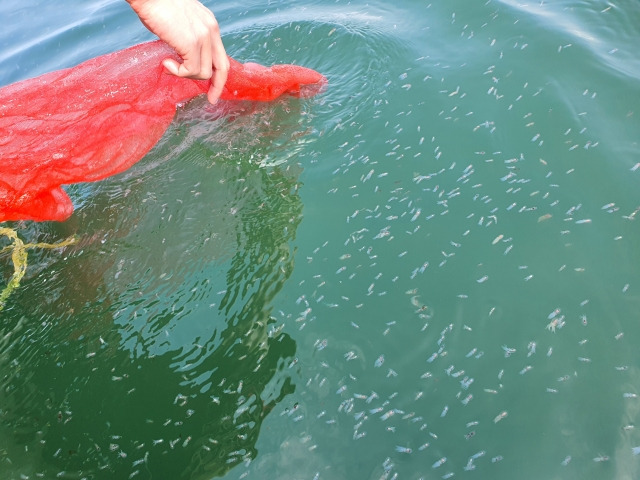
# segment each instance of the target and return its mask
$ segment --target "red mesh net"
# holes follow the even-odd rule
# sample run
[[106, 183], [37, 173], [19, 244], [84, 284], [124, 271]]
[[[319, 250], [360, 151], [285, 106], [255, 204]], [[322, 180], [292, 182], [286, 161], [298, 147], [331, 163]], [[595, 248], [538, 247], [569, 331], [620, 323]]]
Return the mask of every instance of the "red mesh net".
[[[29, 219], [40, 221], [52, 220], [63, 221], [73, 213], [73, 204], [60, 185], [99, 180], [126, 170], [147, 153], [158, 141], [173, 119], [177, 104], [207, 91], [210, 82], [183, 79], [167, 74], [161, 64], [162, 59], [176, 54], [165, 44], [158, 41], [139, 45], [87, 61], [77, 66], [13, 84], [0, 89], [0, 221]], [[250, 63], [244, 65], [230, 58], [231, 68], [221, 99], [270, 101], [282, 95], [311, 96], [324, 87], [326, 80], [322, 75], [310, 69], [292, 65], [276, 65], [269, 68]]]

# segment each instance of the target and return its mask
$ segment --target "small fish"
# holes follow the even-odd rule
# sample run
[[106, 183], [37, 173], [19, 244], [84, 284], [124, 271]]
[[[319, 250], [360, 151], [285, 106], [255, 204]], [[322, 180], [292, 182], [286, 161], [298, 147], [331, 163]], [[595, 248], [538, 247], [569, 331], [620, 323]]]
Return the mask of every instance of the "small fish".
[[497, 415], [494, 419], [494, 423], [497, 423], [506, 417], [507, 417], [508, 413], [507, 411], [503, 411]]
[[486, 451], [482, 450], [474, 454], [470, 457], [470, 459], [475, 460], [485, 455], [486, 453]]
[[505, 358], [507, 358], [511, 356], [512, 354], [516, 352], [516, 349], [508, 347], [509, 346], [503, 345], [502, 348], [504, 350], [505, 354]]
[[529, 357], [534, 354], [536, 353], [536, 349], [537, 345], [536, 342], [532, 341], [533, 342], [529, 342], [528, 347], [527, 347], [529, 351], [527, 355], [527, 357]]
[[412, 453], [412, 449], [408, 447], [398, 446], [396, 446], [396, 452], [401, 453], [410, 454]]
[[548, 320], [551, 320], [557, 316], [561, 311], [561, 309], [559, 308], [555, 308], [548, 316]]
[[465, 390], [467, 390], [474, 381], [474, 379], [473, 378], [465, 377], [461, 381], [460, 383], [462, 388]]
[[380, 417], [381, 419], [381, 420], [385, 421], [396, 413], [396, 411], [392, 409], [388, 411]]
[[432, 465], [432, 468], [437, 468], [443, 465], [447, 460], [447, 458], [445, 457], [443, 457], [438, 460]]

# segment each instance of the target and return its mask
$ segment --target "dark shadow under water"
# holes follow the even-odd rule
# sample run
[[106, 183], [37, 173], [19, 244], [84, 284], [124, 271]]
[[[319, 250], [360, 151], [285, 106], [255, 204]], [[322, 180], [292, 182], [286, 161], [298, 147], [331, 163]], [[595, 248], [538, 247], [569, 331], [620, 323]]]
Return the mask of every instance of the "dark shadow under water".
[[80, 208], [65, 224], [16, 224], [21, 236], [33, 240], [78, 235], [79, 243], [61, 252], [32, 252], [28, 274], [2, 313], [0, 352], [2, 379], [0, 421], [0, 463], [11, 478], [35, 475], [64, 478], [209, 478], [222, 475], [236, 464], [253, 459], [262, 422], [275, 405], [296, 389], [286, 371], [297, 351], [294, 340], [278, 328], [269, 306], [293, 270], [292, 242], [302, 215], [296, 170], [288, 161], [307, 132], [300, 118], [301, 102], [284, 100], [273, 105], [225, 104], [209, 110], [198, 100], [179, 113], [177, 121], [153, 152], [129, 172], [99, 184], [74, 186], [69, 190]]

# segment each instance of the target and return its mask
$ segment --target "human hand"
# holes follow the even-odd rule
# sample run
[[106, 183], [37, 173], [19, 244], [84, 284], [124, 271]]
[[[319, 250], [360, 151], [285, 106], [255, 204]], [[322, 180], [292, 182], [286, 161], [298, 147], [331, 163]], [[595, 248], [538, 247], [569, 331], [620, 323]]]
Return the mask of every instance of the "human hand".
[[127, 0], [142, 22], [149, 30], [172, 47], [183, 60], [182, 64], [169, 57], [162, 62], [168, 72], [176, 76], [197, 79], [211, 79], [211, 85], [207, 95], [209, 101], [214, 104], [221, 95], [229, 70], [229, 61], [221, 39], [219, 26], [213, 13], [197, 0]]

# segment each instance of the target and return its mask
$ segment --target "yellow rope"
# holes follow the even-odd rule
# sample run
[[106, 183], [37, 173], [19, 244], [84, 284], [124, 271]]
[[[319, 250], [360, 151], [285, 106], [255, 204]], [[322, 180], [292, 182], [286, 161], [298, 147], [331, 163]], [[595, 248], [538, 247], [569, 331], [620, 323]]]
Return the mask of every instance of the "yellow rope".
[[13, 229], [4, 227], [0, 227], [0, 236], [5, 236], [13, 241], [13, 245], [7, 246], [0, 250], [0, 254], [12, 249], [11, 257], [14, 268], [14, 272], [4, 289], [0, 294], [0, 311], [4, 308], [6, 301], [13, 291], [19, 287], [20, 283], [26, 272], [28, 255], [27, 250], [33, 248], [55, 249], [65, 247], [74, 244], [76, 239], [72, 237], [57, 243], [52, 244], [44, 243], [31, 243], [25, 244], [18, 236], [17, 232]]

